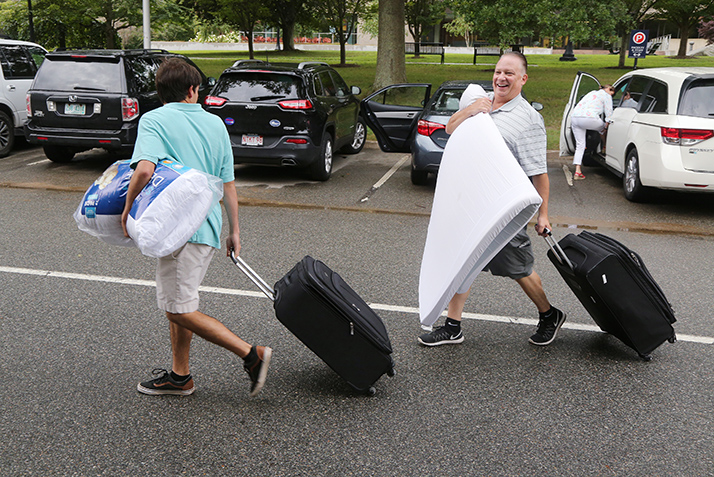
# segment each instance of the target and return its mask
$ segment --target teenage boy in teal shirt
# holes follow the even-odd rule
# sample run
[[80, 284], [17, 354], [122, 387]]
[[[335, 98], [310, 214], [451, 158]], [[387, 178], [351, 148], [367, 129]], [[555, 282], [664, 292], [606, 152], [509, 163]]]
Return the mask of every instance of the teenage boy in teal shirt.
[[[226, 240], [227, 256], [233, 250], [237, 256], [240, 250], [237, 191], [235, 187], [233, 155], [227, 131], [219, 117], [204, 111], [198, 101], [198, 89], [201, 82], [200, 73], [183, 59], [170, 57], [161, 64], [156, 76], [157, 91], [164, 105], [143, 115], [140, 120], [136, 144], [132, 158], [132, 165], [135, 169], [128, 188], [122, 223], [127, 237], [126, 222], [134, 200], [151, 178], [158, 161], [168, 159], [222, 178], [224, 190], [223, 202], [229, 222], [229, 232]], [[251, 396], [257, 395], [264, 385], [272, 353], [271, 347], [252, 346], [237, 336], [219, 321], [198, 311], [199, 300], [198, 289], [216, 250], [220, 248], [222, 217], [220, 205], [216, 205], [199, 229], [184, 246], [172, 254], [158, 259], [156, 279], [158, 307], [166, 313], [169, 321], [172, 351], [172, 371], [154, 370], [155, 378], [138, 384], [137, 391], [151, 395], [190, 395], [195, 389], [189, 366], [190, 345], [193, 333], [232, 352], [244, 360], [244, 367], [251, 380]]]

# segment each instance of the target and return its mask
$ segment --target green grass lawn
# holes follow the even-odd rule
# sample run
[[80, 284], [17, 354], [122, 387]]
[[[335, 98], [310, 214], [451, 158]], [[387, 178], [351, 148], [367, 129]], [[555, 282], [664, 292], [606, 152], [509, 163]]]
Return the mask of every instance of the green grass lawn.
[[[618, 57], [614, 55], [577, 55], [577, 61], [561, 63], [559, 55], [529, 55], [529, 79], [523, 90], [529, 100], [541, 102], [544, 106], [542, 112], [548, 134], [548, 149], [558, 149], [560, 123], [565, 105], [571, 89], [573, 80], [578, 71], [585, 71], [597, 77], [601, 83], [613, 83], [623, 74], [633, 68], [635, 60], [627, 59], [625, 69], [617, 69]], [[477, 66], [472, 64], [473, 55], [461, 54], [448, 54], [445, 59], [446, 65], [438, 64], [439, 56], [406, 57], [407, 82], [422, 83], [431, 83], [436, 87], [444, 81], [470, 79], [491, 80], [496, 57], [479, 57]], [[336, 68], [348, 84], [359, 86], [362, 90], [362, 98], [370, 92], [374, 80], [377, 52], [347, 52], [347, 66]], [[197, 51], [185, 53], [209, 76], [219, 77], [222, 71], [236, 60], [249, 58], [247, 52], [218, 52]], [[339, 51], [300, 51], [287, 53], [278, 51], [256, 52], [255, 58], [277, 62], [323, 61], [333, 65], [339, 63]], [[701, 57], [682, 59], [660, 56], [651, 56], [638, 61], [638, 69], [657, 67], [686, 66], [714, 66], [714, 57]]]

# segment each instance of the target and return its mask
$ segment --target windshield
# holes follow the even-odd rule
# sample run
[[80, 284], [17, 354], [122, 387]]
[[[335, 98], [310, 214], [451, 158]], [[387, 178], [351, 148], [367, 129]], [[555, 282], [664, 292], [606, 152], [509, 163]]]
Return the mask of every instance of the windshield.
[[441, 114], [450, 115], [459, 110], [459, 101], [465, 89], [444, 89], [437, 93], [438, 95], [434, 100], [430, 108], [429, 113], [434, 114]]
[[286, 99], [299, 99], [302, 80], [294, 75], [282, 74], [275, 74], [263, 72], [244, 72], [236, 74], [229, 74], [222, 77], [213, 91], [212, 95], [223, 97], [231, 101], [242, 102], [276, 102]]
[[714, 118], [714, 79], [703, 79], [692, 82], [683, 94], [678, 113], [679, 115], [707, 118]]
[[81, 92], [86, 91], [94, 91], [118, 93], [122, 93], [122, 76], [119, 63], [102, 61], [96, 62], [46, 59], [42, 64], [34, 85], [34, 89]]

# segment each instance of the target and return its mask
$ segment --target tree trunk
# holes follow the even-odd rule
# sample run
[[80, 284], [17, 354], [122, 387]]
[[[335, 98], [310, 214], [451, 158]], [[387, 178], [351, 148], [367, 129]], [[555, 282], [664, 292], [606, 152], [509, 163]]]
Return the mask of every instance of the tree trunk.
[[340, 65], [342, 66], [346, 65], [346, 44], [348, 36], [344, 34], [344, 32], [338, 30], [337, 34], [338, 36], [338, 40], [340, 44]]
[[680, 57], [686, 57], [688, 43], [689, 35], [689, 25], [680, 25], [680, 43], [677, 56]]
[[629, 49], [629, 34], [624, 34], [621, 40], [620, 51], [618, 66], [621, 68], [625, 67], [625, 58], [628, 53]]
[[405, 7], [404, 0], [379, 0], [378, 52], [374, 85], [374, 90], [393, 84], [406, 82], [404, 25], [405, 21], [404, 11]]
[[253, 28], [252, 28], [246, 33], [248, 33], [248, 37], [249, 57], [251, 59], [255, 59], [254, 54], [253, 33]]
[[293, 21], [292, 23], [283, 25], [283, 51], [295, 51], [294, 44], [294, 38], [293, 40], [294, 32], [294, 27], [295, 25]]

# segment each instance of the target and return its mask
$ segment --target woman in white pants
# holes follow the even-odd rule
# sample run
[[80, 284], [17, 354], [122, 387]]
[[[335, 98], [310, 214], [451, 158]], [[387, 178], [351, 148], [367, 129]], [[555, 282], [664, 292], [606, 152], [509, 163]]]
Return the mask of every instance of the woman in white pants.
[[586, 146], [586, 130], [594, 130], [602, 134], [605, 130], [613, 110], [612, 97], [615, 92], [614, 88], [610, 85], [605, 85], [599, 90], [592, 91], [586, 94], [574, 108], [571, 118], [571, 125], [576, 144], [576, 149], [573, 161], [575, 168], [574, 180], [586, 179], [581, 169], [582, 160]]

